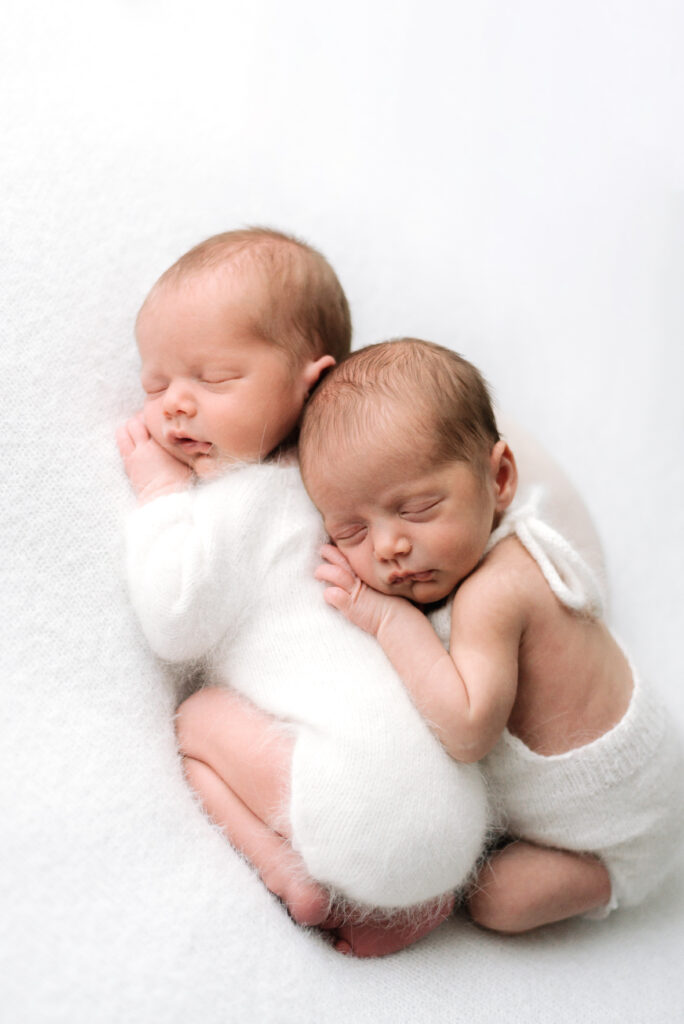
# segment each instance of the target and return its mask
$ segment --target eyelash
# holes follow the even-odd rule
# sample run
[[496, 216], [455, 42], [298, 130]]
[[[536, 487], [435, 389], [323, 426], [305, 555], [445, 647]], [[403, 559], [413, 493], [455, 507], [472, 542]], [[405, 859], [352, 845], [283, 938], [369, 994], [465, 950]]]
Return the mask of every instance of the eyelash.
[[[229, 377], [216, 380], [210, 380], [202, 378], [199, 379], [199, 383], [210, 386], [216, 386], [228, 383], [238, 379], [238, 377]], [[144, 388], [145, 392], [148, 396], [153, 397], [164, 393], [167, 389], [168, 385], [164, 385], [157, 388]]]
[[[398, 512], [397, 514], [402, 518], [410, 522], [415, 521], [420, 522], [427, 513], [431, 513], [440, 503], [442, 499], [438, 499], [422, 507]], [[365, 527], [359, 526], [354, 532], [343, 535], [338, 535], [332, 538], [333, 542], [337, 545], [361, 541], [366, 535], [367, 531]]]
[[417, 508], [402, 511], [399, 513], [402, 518], [408, 519], [412, 516], [422, 516], [436, 508], [440, 501], [435, 501], [427, 505]]
[[335, 544], [342, 544], [359, 541], [363, 539], [367, 532], [364, 527], [360, 527], [352, 533], [341, 536], [337, 536], [333, 538]]

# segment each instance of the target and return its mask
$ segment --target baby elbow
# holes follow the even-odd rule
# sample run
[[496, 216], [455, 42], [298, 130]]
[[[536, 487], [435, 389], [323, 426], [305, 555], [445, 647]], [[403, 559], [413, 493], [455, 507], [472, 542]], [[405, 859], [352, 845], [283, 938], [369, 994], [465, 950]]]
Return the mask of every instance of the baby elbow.
[[140, 615], [141, 624], [150, 647], [161, 660], [171, 664], [177, 664], [193, 661], [202, 657], [210, 647], [214, 638], [207, 628], [206, 624], [193, 617], [187, 616], [187, 621], [183, 621], [183, 616], [174, 612], [164, 615], [152, 616]]
[[460, 744], [451, 744], [446, 747], [447, 753], [455, 760], [462, 763], [470, 764], [478, 762], [484, 754], [481, 750], [480, 745], [466, 745]]
[[490, 736], [478, 728], [473, 728], [456, 736], [450, 737], [449, 742], [444, 744], [447, 751], [451, 757], [460, 762], [471, 764], [480, 761], [491, 749], [494, 744]]

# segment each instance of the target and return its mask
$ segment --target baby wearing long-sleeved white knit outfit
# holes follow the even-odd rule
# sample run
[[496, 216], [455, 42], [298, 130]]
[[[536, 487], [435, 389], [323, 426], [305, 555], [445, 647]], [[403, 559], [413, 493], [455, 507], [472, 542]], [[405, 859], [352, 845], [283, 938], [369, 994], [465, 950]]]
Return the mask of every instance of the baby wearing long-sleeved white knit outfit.
[[[545, 756], [534, 751], [507, 729], [482, 763], [499, 830], [544, 846], [598, 855], [612, 879], [610, 903], [585, 915], [600, 920], [616, 907], [639, 904], [661, 881], [679, 854], [684, 837], [684, 764], [680, 740], [664, 706], [633, 670], [633, 692], [627, 711], [617, 725], [595, 740], [561, 754]], [[568, 541], [539, 517], [540, 491], [526, 503], [512, 506], [490, 538], [487, 550], [514, 534], [538, 564], [554, 594], [567, 607], [580, 614], [596, 617], [602, 614], [602, 596], [590, 570]], [[430, 617], [444, 644], [448, 645], [450, 604]]]
[[314, 571], [325, 535], [319, 516], [304, 490], [297, 465], [242, 465], [215, 481], [153, 500], [132, 513], [128, 528], [128, 572], [133, 603], [151, 648], [163, 659], [176, 662], [204, 659], [206, 683], [231, 687], [283, 722], [295, 737], [291, 773], [289, 814], [293, 848], [299, 852], [311, 877], [353, 903], [390, 910], [408, 907], [453, 891], [467, 880], [483, 847], [489, 821], [485, 789], [478, 766], [457, 763], [448, 756], [420, 716], [377, 642], [350, 624], [325, 604]]

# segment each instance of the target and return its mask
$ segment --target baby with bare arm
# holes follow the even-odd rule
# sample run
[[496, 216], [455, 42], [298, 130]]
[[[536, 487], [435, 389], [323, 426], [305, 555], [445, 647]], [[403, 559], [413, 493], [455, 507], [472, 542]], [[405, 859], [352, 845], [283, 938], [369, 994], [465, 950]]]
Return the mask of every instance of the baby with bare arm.
[[[325, 601], [380, 642], [419, 710], [448, 754], [460, 763], [482, 760], [501, 825], [512, 839], [481, 868], [468, 902], [474, 921], [501, 932], [519, 932], [576, 915], [602, 917], [617, 906], [640, 902], [664, 877], [681, 846], [684, 827], [682, 752], [666, 711], [637, 674], [601, 618], [601, 594], [591, 571], [568, 542], [540, 518], [537, 499], [516, 508], [517, 469], [513, 453], [498, 431], [484, 382], [475, 368], [452, 351], [412, 338], [357, 351], [327, 377], [307, 408], [299, 443], [303, 479], [332, 539], [316, 575], [328, 584]], [[431, 621], [422, 611], [436, 605]]]
[[326, 532], [302, 485], [292, 443], [304, 403], [324, 371], [349, 351], [350, 321], [346, 298], [330, 265], [313, 249], [277, 232], [253, 230], [216, 236], [190, 251], [161, 277], [141, 307], [136, 327], [146, 405], [118, 434], [119, 447], [139, 505], [128, 523], [128, 575], [133, 604], [151, 648], [165, 661], [202, 665], [205, 686], [181, 704], [177, 718], [178, 739], [187, 779], [210, 816], [300, 923], [334, 928], [341, 904], [354, 922], [378, 907], [393, 926], [375, 942], [357, 945], [350, 931], [338, 933], [338, 948], [363, 953], [392, 951], [433, 928], [450, 913], [455, 891], [471, 877], [488, 830], [487, 800], [479, 768], [454, 762], [431, 733], [379, 645], [325, 605], [314, 572]]

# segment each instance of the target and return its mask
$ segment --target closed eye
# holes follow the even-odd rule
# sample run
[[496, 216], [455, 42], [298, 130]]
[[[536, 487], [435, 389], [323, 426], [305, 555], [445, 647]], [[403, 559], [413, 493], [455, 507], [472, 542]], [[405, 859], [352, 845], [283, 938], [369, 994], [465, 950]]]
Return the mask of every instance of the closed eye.
[[331, 539], [338, 547], [349, 546], [358, 543], [364, 539], [367, 534], [367, 526], [360, 524], [333, 531], [330, 535]]
[[428, 519], [437, 511], [438, 507], [441, 503], [442, 499], [437, 499], [424, 502], [414, 505], [404, 506], [400, 511], [401, 518], [410, 521], [422, 521]]
[[201, 378], [201, 383], [210, 387], [215, 386], [220, 386], [225, 385], [237, 380], [242, 379], [237, 375], [233, 375], [229, 376], [225, 376], [208, 378]]

